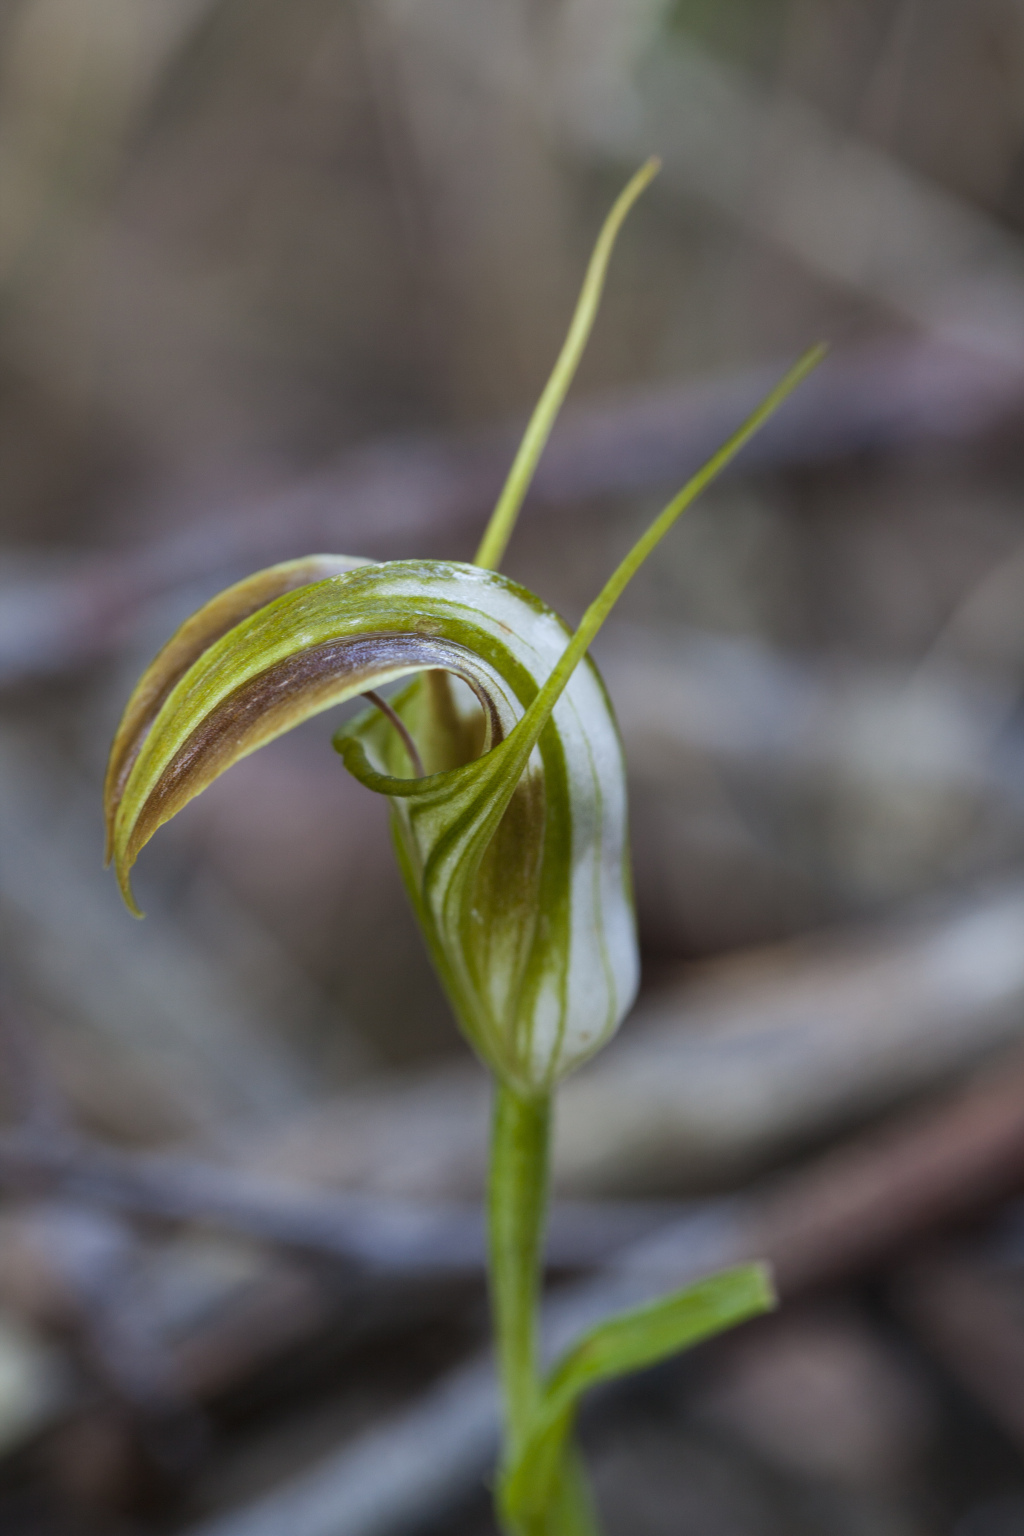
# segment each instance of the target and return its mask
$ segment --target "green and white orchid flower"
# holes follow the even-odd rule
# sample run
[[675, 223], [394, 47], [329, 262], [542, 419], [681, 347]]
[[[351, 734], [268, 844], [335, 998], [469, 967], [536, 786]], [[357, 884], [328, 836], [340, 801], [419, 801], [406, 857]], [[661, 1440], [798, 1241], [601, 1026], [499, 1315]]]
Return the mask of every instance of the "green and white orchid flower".
[[[466, 1035], [492, 1070], [525, 1094], [544, 1092], [609, 1038], [633, 1000], [638, 977], [638, 957], [629, 885], [624, 764], [612, 711], [597, 671], [588, 659], [575, 668], [553, 706], [535, 704], [572, 638], [561, 619], [522, 588], [492, 571], [437, 561], [398, 561], [345, 569], [338, 558], [316, 557], [259, 573], [221, 596], [191, 620], [190, 646], [177, 637], [141, 680], [112, 754], [108, 808], [119, 877], [129, 902], [128, 866], [155, 830], [232, 763], [309, 716], [413, 674], [424, 674], [383, 712], [372, 708], [339, 732], [336, 742], [350, 771], [369, 788], [390, 796], [402, 872], [437, 969]], [[466, 684], [473, 710], [464, 709], [448, 678]]]

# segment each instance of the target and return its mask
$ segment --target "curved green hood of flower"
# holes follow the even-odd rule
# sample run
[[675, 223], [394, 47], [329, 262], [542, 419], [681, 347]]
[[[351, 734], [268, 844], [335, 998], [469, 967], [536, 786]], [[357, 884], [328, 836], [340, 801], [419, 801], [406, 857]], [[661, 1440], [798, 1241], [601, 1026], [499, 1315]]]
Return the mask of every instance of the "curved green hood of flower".
[[[235, 761], [312, 715], [413, 673], [425, 675], [393, 702], [425, 769], [418, 777], [401, 733], [375, 708], [339, 731], [336, 744], [350, 770], [366, 787], [390, 796], [401, 868], [432, 955], [463, 1029], [487, 1064], [522, 1092], [543, 1092], [600, 1046], [616, 1028], [633, 1000], [639, 967], [629, 880], [624, 761], [611, 707], [596, 669], [588, 658], [575, 668], [553, 705], [529, 711], [571, 641], [569, 629], [539, 599], [501, 575], [472, 566], [430, 560], [368, 564], [316, 581], [320, 569], [346, 562], [318, 556], [301, 571], [310, 583], [272, 598], [234, 625], [233, 614], [274, 589], [283, 567], [251, 577], [189, 621], [192, 645], [169, 647], [142, 679], [135, 696], [158, 702], [120, 735], [116, 757], [129, 767], [111, 773], [107, 812], [118, 878], [130, 903], [130, 866], [156, 829]], [[462, 699], [446, 680], [454, 676], [468, 686]]]

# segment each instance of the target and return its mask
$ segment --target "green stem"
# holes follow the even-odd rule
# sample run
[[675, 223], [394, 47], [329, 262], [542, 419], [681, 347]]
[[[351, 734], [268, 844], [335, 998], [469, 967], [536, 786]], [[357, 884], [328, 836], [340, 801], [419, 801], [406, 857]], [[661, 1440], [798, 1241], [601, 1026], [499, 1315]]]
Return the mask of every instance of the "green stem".
[[551, 1099], [529, 1100], [518, 1096], [510, 1087], [497, 1084], [492, 1133], [489, 1203], [490, 1280], [505, 1426], [504, 1460], [513, 1460], [521, 1448], [540, 1392], [537, 1323], [547, 1199]]
[[[551, 1098], [525, 1099], [498, 1082], [493, 1117], [489, 1195], [490, 1282], [504, 1414], [503, 1463], [508, 1466], [522, 1450], [541, 1394], [538, 1322], [548, 1190]], [[574, 1447], [569, 1443], [552, 1505], [539, 1519], [505, 1520], [508, 1536], [597, 1536], [598, 1531], [583, 1471]]]

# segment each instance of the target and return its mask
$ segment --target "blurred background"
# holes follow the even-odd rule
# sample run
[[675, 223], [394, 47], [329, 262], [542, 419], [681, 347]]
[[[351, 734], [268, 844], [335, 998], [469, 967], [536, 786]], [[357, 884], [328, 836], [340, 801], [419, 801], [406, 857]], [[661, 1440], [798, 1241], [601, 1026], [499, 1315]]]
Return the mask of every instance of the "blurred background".
[[772, 1259], [784, 1302], [778, 1315], [594, 1399], [582, 1429], [610, 1536], [1021, 1536], [1024, 1503], [1024, 4], [1009, 0], [5, 0], [0, 24], [0, 1528], [16, 1536], [486, 1536], [495, 1431], [479, 1232], [488, 1088], [449, 1020], [393, 869], [384, 805], [345, 777], [321, 718], [239, 765], [157, 838], [137, 870], [146, 924], [133, 923], [101, 868], [100, 788], [108, 742], [133, 681], [160, 643], [203, 599], [262, 564], [312, 551], [470, 558], [523, 423], [556, 354], [600, 220], [631, 171], [653, 151], [665, 166], [623, 233], [596, 332], [505, 565], [573, 622], [652, 514], [804, 348], [824, 338], [830, 357], [667, 542], [627, 593], [596, 649], [626, 738], [645, 989], [620, 1038], [563, 1093], [551, 1235], [551, 1329], [564, 1334], [631, 1286], [668, 1286], [746, 1256]]

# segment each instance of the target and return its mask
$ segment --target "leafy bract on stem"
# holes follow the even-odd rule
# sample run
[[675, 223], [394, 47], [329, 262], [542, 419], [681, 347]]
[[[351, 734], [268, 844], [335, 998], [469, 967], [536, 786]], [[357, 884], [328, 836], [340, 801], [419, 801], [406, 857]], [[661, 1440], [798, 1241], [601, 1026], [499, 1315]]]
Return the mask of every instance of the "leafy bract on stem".
[[527, 1432], [509, 1462], [501, 1484], [500, 1501], [511, 1522], [534, 1519], [553, 1501], [578, 1403], [586, 1389], [648, 1366], [765, 1312], [775, 1305], [774, 1290], [766, 1267], [755, 1262], [713, 1275], [668, 1295], [605, 1320], [578, 1339], [551, 1368], [539, 1390]]

